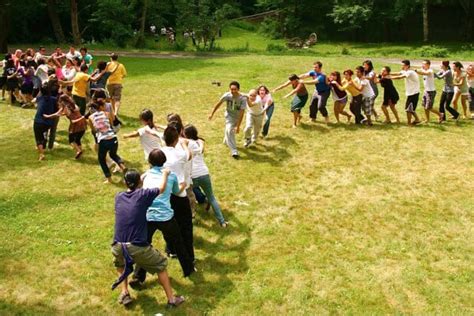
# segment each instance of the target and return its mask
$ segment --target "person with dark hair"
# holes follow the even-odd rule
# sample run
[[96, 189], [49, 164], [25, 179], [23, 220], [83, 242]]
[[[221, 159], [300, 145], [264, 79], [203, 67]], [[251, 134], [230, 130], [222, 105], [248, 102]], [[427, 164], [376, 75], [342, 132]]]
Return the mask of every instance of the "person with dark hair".
[[362, 105], [363, 101], [363, 97], [360, 91], [360, 82], [358, 78], [352, 79], [354, 72], [350, 69], [348, 69], [343, 72], [344, 78], [342, 81], [342, 85], [335, 81], [331, 82], [334, 84], [340, 89], [348, 91], [352, 95], [350, 106], [350, 110], [354, 115], [356, 124], [362, 124], [365, 120], [364, 116], [361, 113]]
[[329, 80], [332, 91], [334, 102], [334, 112], [336, 119], [337, 123], [341, 123], [339, 117], [341, 114], [347, 116], [347, 123], [350, 123], [352, 116], [345, 111], [344, 108], [346, 105], [348, 100], [348, 96], [345, 90], [340, 86], [342, 85], [341, 76], [340, 72], [334, 70], [329, 76]]
[[47, 64], [46, 63], [45, 59], [41, 58], [37, 60], [36, 59], [37, 67], [35, 72], [35, 76], [40, 80], [40, 84], [42, 85], [48, 82], [49, 78], [49, 69]]
[[224, 228], [228, 227], [228, 223], [223, 216], [221, 208], [215, 197], [213, 192], [211, 179], [209, 174], [209, 170], [204, 160], [204, 140], [198, 136], [198, 132], [195, 126], [191, 125], [187, 125], [184, 129], [185, 138], [189, 139], [190, 143], [189, 147], [192, 148], [192, 152], [193, 156], [192, 161], [192, 167], [191, 176], [194, 187], [201, 188], [204, 192], [208, 202], [212, 207], [214, 211], [214, 214], [220, 225]]
[[63, 53], [61, 48], [57, 46], [54, 52], [51, 56], [51, 59], [52, 57], [54, 63], [58, 69], [61, 69], [66, 58], [66, 55]]
[[107, 89], [112, 100], [112, 105], [114, 109], [116, 115], [118, 115], [119, 109], [121, 104], [121, 100], [123, 85], [123, 78], [127, 76], [127, 72], [123, 64], [118, 62], [118, 56], [116, 53], [112, 53], [110, 56], [111, 61], [107, 64], [106, 71], [111, 73], [108, 78], [107, 85]]
[[87, 102], [87, 90], [89, 81], [96, 81], [98, 78], [91, 78], [87, 73], [88, 67], [84, 64], [80, 66], [80, 72], [76, 73], [74, 79], [71, 81], [59, 81], [63, 85], [73, 85], [72, 96], [74, 101], [78, 106], [80, 110], [81, 115], [85, 115]]
[[441, 66], [441, 70], [437, 73], [435, 75], [436, 78], [444, 80], [444, 84], [440, 100], [439, 108], [439, 112], [444, 114], [443, 117], [443, 121], [446, 121], [446, 115], [445, 111], [447, 110], [452, 116], [456, 121], [460, 115], [455, 109], [451, 107], [451, 103], [454, 96], [453, 75], [451, 70], [449, 61], [442, 61]]
[[453, 65], [453, 75], [454, 97], [453, 101], [454, 109], [458, 111], [458, 102], [460, 98], [463, 110], [463, 117], [464, 119], [468, 117], [467, 110], [467, 103], [469, 95], [469, 90], [467, 82], [466, 74], [463, 70], [463, 65], [459, 62], [455, 62], [451, 65]]
[[23, 106], [24, 107], [30, 106], [33, 98], [33, 95], [32, 97], [34, 87], [33, 78], [35, 71], [33, 66], [31, 62], [27, 62], [21, 70], [22, 72], [22, 76], [23, 80], [20, 89], [21, 95], [24, 103]]
[[392, 80], [390, 78], [391, 69], [389, 66], [385, 66], [382, 70], [380, 75], [376, 78], [376, 82], [381, 84], [384, 90], [384, 98], [382, 106], [382, 110], [386, 118], [384, 123], [390, 124], [391, 122], [390, 116], [387, 108], [390, 107], [392, 112], [395, 117], [397, 123], [400, 123], [400, 118], [399, 120], [398, 112], [395, 106], [399, 100], [399, 96], [398, 92], [395, 87]]
[[88, 74], [91, 75], [93, 71], [92, 62], [93, 64], [93, 59], [92, 55], [89, 54], [87, 48], [83, 47], [80, 50], [81, 67], [82, 65], [86, 65], [88, 70]]
[[251, 89], [248, 94], [247, 109], [246, 121], [246, 125], [244, 129], [244, 135], [245, 139], [244, 143], [244, 147], [247, 147], [256, 142], [262, 126], [264, 115], [264, 106], [261, 100], [257, 98], [257, 90]]
[[4, 101], [5, 101], [5, 95], [7, 79], [6, 67], [8, 63], [8, 60], [12, 59], [12, 58], [11, 54], [6, 54], [4, 58], [0, 63], [2, 70], [0, 78], [0, 89], [2, 89], [2, 95], [1, 100]]
[[362, 100], [363, 110], [366, 117], [365, 121], [368, 126], [373, 126], [371, 116], [373, 113], [374, 106], [375, 94], [370, 84], [369, 80], [364, 77], [364, 69], [361, 65], [356, 68], [356, 76], [359, 81], [359, 87], [356, 88], [362, 93]]
[[261, 101], [264, 106], [265, 118], [265, 122], [263, 126], [262, 132], [262, 136], [264, 137], [268, 136], [271, 119], [273, 115], [274, 111], [274, 101], [271, 95], [269, 89], [264, 85], [260, 85], [257, 89], [258, 94], [257, 99], [261, 100]]
[[155, 149], [161, 149], [161, 141], [162, 133], [160, 133], [154, 123], [153, 118], [153, 112], [148, 109], [144, 109], [139, 116], [140, 121], [143, 127], [133, 132], [124, 135], [124, 139], [129, 138], [140, 137], [140, 141], [144, 151], [145, 160], [148, 161], [148, 157], [151, 152]]
[[330, 123], [329, 122], [329, 117], [328, 112], [326, 108], [327, 104], [327, 101], [329, 98], [331, 90], [329, 83], [326, 76], [322, 71], [323, 64], [319, 61], [315, 61], [313, 65], [313, 70], [299, 76], [302, 80], [310, 77], [314, 80], [303, 82], [306, 84], [315, 84], [315, 88], [310, 105], [310, 115], [311, 121], [315, 122], [316, 120], [318, 111], [320, 111], [325, 119], [326, 124]]
[[471, 119], [474, 119], [474, 64], [470, 64], [467, 69], [467, 77], [466, 77], [469, 88], [469, 98], [470, 96], [469, 110], [471, 115]]
[[37, 97], [37, 110], [35, 115], [33, 127], [36, 143], [37, 148], [39, 155], [39, 160], [42, 161], [45, 157], [44, 152], [47, 142], [47, 136], [49, 131], [54, 124], [54, 120], [47, 118], [48, 115], [55, 113], [57, 100], [56, 97], [51, 96], [49, 88], [46, 84], [41, 87], [41, 95]]
[[[392, 80], [405, 79], [405, 87], [407, 99], [406, 101], [405, 110], [407, 114], [407, 121], [408, 125], [416, 125], [421, 123], [417, 114], [416, 109], [418, 104], [420, 91], [420, 87], [419, 78], [416, 72], [410, 68], [410, 60], [404, 60], [400, 63], [402, 64], [402, 69], [399, 73], [394, 73], [390, 76]], [[415, 120], [412, 123], [412, 118]]]
[[440, 124], [443, 120], [445, 114], [441, 113], [433, 108], [436, 95], [435, 78], [433, 69], [431, 69], [431, 62], [428, 60], [424, 60], [422, 63], [422, 69], [417, 69], [416, 72], [423, 76], [424, 92], [422, 102], [425, 111], [426, 123], [429, 123], [430, 119], [430, 112], [435, 113], [439, 117], [438, 121]]
[[96, 70], [90, 76], [96, 80], [96, 82], [91, 82], [91, 90], [104, 89], [106, 89], [106, 85], [109, 78], [112, 72], [106, 70], [108, 64], [104, 61], [98, 61], [97, 66]]
[[235, 135], [239, 133], [241, 124], [247, 104], [247, 97], [240, 93], [240, 84], [236, 81], [232, 81], [229, 85], [229, 92], [225, 93], [214, 106], [212, 111], [208, 118], [211, 121], [215, 113], [224, 102], [226, 103], [225, 118], [225, 129], [224, 142], [229, 148], [234, 159], [239, 159], [239, 157]]
[[[379, 94], [378, 88], [376, 82], [376, 73], [375, 75], [373, 64], [371, 60], [367, 60], [363, 62], [364, 73], [364, 77], [368, 80], [373, 91], [375, 96], [374, 99], [374, 104], [375, 106], [375, 101]], [[378, 120], [378, 114], [374, 106], [372, 110], [373, 114], [374, 114], [375, 120]]]
[[81, 56], [80, 52], [76, 51], [75, 47], [72, 44], [69, 48], [68, 54], [67, 52], [66, 54], [66, 58], [71, 60], [72, 61], [77, 58], [80, 58]]
[[168, 307], [176, 307], [185, 301], [184, 297], [180, 296], [175, 296], [171, 287], [169, 276], [166, 270], [167, 266], [167, 259], [157, 250], [153, 248], [148, 240], [147, 223], [147, 213], [148, 209], [155, 199], [161, 195], [160, 193], [166, 190], [169, 173], [169, 170], [162, 170], [162, 174], [161, 181], [157, 182], [154, 187], [143, 189], [139, 188], [141, 182], [139, 173], [135, 170], [130, 170], [124, 174], [124, 180], [127, 186], [127, 191], [118, 193], [115, 198], [115, 220], [113, 241], [111, 251], [114, 257], [114, 262], [119, 278], [112, 286], [112, 290], [121, 284], [121, 292], [119, 296], [118, 302], [124, 306], [129, 305], [133, 301], [128, 289], [128, 276], [133, 269], [133, 264], [137, 264], [137, 269], [144, 268], [149, 272], [158, 274], [158, 279], [167, 297], [168, 303]]
[[19, 93], [19, 88], [18, 69], [15, 67], [13, 59], [8, 59], [4, 68], [4, 73], [6, 76], [6, 84], [7, 90], [9, 93], [9, 101], [10, 105], [13, 105], [17, 100], [20, 101], [21, 99]]
[[95, 133], [98, 144], [98, 160], [106, 179], [104, 183], [112, 183], [111, 173], [107, 164], [106, 159], [107, 154], [109, 154], [111, 158], [124, 173], [126, 168], [117, 152], [118, 148], [118, 140], [115, 133], [112, 128], [111, 124], [114, 120], [114, 112], [105, 112], [105, 102], [99, 99], [96, 103], [92, 103], [91, 107], [96, 111], [88, 117], [90, 127]]
[[302, 108], [305, 106], [308, 99], [308, 92], [304, 84], [296, 74], [289, 75], [288, 81], [287, 81], [279, 86], [273, 90], [273, 94], [274, 93], [286, 87], [291, 85], [293, 90], [291, 92], [284, 96], [284, 98], [288, 98], [293, 95], [295, 95], [291, 103], [291, 111], [293, 114], [293, 123], [292, 127], [296, 128], [298, 123], [300, 122], [302, 117], [301, 112]]

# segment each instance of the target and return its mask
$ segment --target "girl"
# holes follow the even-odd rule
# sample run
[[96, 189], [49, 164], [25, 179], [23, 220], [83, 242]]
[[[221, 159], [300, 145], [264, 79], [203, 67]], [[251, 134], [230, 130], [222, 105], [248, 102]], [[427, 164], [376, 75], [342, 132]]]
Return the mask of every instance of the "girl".
[[127, 169], [126, 168], [117, 152], [118, 148], [118, 141], [116, 135], [111, 126], [111, 122], [115, 119], [113, 111], [109, 112], [105, 112], [105, 104], [103, 100], [98, 100], [89, 106], [96, 111], [89, 116], [89, 124], [92, 130], [95, 132], [98, 144], [98, 160], [106, 179], [104, 183], [112, 183], [111, 174], [106, 162], [107, 152], [111, 158], [123, 172]]
[[354, 114], [356, 124], [362, 124], [365, 120], [364, 116], [361, 114], [362, 104], [363, 102], [362, 97], [363, 97], [360, 91], [360, 83], [358, 78], [351, 80], [354, 73], [351, 69], [348, 69], [343, 72], [344, 76], [344, 80], [342, 80], [342, 86], [336, 81], [331, 82], [341, 89], [348, 91], [352, 95], [350, 106], [350, 111]]
[[248, 147], [251, 143], [255, 143], [257, 139], [260, 132], [263, 121], [264, 109], [262, 101], [259, 99], [257, 99], [257, 90], [253, 89], [249, 91], [248, 97], [247, 108], [246, 126], [244, 130], [245, 140], [244, 147]]
[[[334, 101], [334, 113], [338, 124], [340, 122], [339, 118], [340, 114], [345, 115], [349, 124], [352, 116], [345, 111], [344, 112], [344, 108], [347, 103], [348, 96], [345, 90], [338, 88], [342, 85], [340, 72], [335, 71], [330, 74], [329, 79], [330, 84]], [[335, 81], [335, 83], [332, 82]]]
[[[372, 70], [374, 69], [373, 64], [371, 60], [365, 60], [363, 64], [365, 78], [369, 80], [370, 85], [372, 88], [375, 95], [374, 100], [374, 105], [375, 103], [375, 99], [378, 97], [379, 93], [378, 88], [376, 82], [376, 75], [374, 71]], [[378, 120], [378, 114], [375, 109], [375, 106], [372, 110], [374, 114], [375, 120]]]
[[392, 112], [395, 117], [397, 123], [400, 123], [400, 118], [399, 120], [398, 112], [395, 106], [399, 100], [399, 95], [390, 77], [391, 67], [385, 66], [382, 70], [380, 75], [377, 77], [376, 82], [381, 84], [384, 89], [384, 95], [383, 99], [382, 110], [386, 118], [384, 123], [390, 124], [391, 122], [390, 116], [388, 110], [389, 106]]
[[452, 100], [454, 96], [453, 75], [450, 66], [449, 61], [443, 61], [441, 65], [441, 71], [434, 75], [436, 78], [444, 80], [444, 84], [440, 101], [439, 112], [444, 114], [443, 118], [444, 122], [446, 119], [446, 115], [445, 111], [447, 110], [452, 116], [456, 121], [460, 116], [459, 112], [450, 106]]
[[470, 103], [469, 108], [471, 115], [471, 119], [474, 119], [474, 66], [472, 63], [467, 69], [467, 80], [469, 88], [470, 99]]
[[[106, 84], [109, 77], [114, 71], [113, 69], [112, 72], [106, 71], [107, 63], [104, 61], [99, 61], [97, 65], [97, 69], [92, 73], [91, 77], [97, 81], [91, 83], [91, 90], [100, 89], [104, 89], [106, 88]], [[118, 67], [117, 65], [116, 68]]]
[[270, 93], [270, 92], [266, 86], [262, 85], [257, 89], [258, 93], [257, 99], [258, 97], [264, 106], [265, 118], [265, 123], [263, 127], [262, 134], [264, 138], [268, 135], [270, 124], [271, 119], [273, 115], [274, 109], [274, 102]]
[[35, 115], [33, 128], [38, 152], [39, 154], [39, 162], [45, 159], [44, 151], [47, 141], [47, 135], [53, 124], [55, 120], [48, 119], [47, 116], [52, 114], [55, 112], [55, 108], [57, 101], [57, 99], [51, 95], [49, 87], [46, 85], [41, 86], [41, 95], [37, 99], [37, 110]]
[[161, 140], [162, 134], [159, 133], [153, 121], [153, 115], [152, 111], [148, 109], [144, 109], [139, 116], [140, 122], [145, 126], [135, 131], [128, 134], [124, 135], [124, 138], [140, 137], [141, 144], [143, 148], [144, 152], [145, 160], [148, 161], [148, 157], [151, 151], [155, 149], [161, 149]]
[[8, 59], [6, 63], [4, 73], [5, 71], [6, 77], [6, 81], [7, 91], [9, 91], [10, 100], [10, 105], [14, 104], [16, 100], [20, 100], [19, 91], [18, 86], [19, 88], [18, 72], [14, 64], [14, 63], [13, 59]]
[[467, 118], [467, 102], [469, 94], [467, 82], [466, 74], [463, 70], [463, 65], [459, 62], [454, 62], [453, 64], [454, 78], [453, 76], [454, 94], [454, 98], [453, 103], [456, 110], [458, 109], [458, 102], [461, 97], [461, 101], [464, 115], [463, 118]]
[[298, 123], [300, 122], [302, 117], [301, 113], [301, 109], [305, 106], [308, 99], [308, 92], [303, 82], [300, 82], [300, 78], [296, 74], [292, 74], [288, 79], [288, 81], [279, 86], [273, 90], [274, 93], [290, 85], [292, 86], [293, 90], [288, 94], [283, 97], [287, 98], [293, 95], [295, 95], [291, 103], [291, 111], [293, 114], [293, 123], [292, 127], [296, 128]]
[[207, 198], [207, 200], [211, 205], [214, 211], [215, 216], [222, 228], [226, 228], [228, 224], [223, 215], [220, 207], [213, 193], [212, 184], [208, 168], [204, 160], [203, 154], [204, 152], [204, 139], [199, 137], [197, 129], [192, 125], [187, 125], [184, 129], [185, 136], [190, 142], [189, 146], [192, 150], [193, 155], [191, 176], [194, 187], [198, 187], [203, 190]]
[[32, 94], [33, 94], [34, 83], [33, 82], [34, 70], [33, 66], [31, 62], [27, 62], [27, 63], [23, 71], [23, 82], [20, 88], [21, 93], [24, 103], [23, 107], [31, 106], [31, 102], [33, 98]]

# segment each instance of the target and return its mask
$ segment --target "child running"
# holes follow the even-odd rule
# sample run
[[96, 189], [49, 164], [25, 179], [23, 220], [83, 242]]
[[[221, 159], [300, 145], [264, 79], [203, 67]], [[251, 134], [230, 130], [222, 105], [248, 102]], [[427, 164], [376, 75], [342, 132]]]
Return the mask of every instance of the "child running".
[[304, 84], [296, 74], [289, 75], [288, 81], [279, 86], [273, 90], [273, 94], [274, 93], [286, 87], [291, 85], [293, 89], [290, 93], [284, 96], [285, 99], [293, 95], [295, 95], [291, 103], [291, 111], [293, 114], [293, 123], [292, 127], [296, 128], [302, 117], [301, 112], [302, 108], [305, 106], [308, 99], [308, 92]]
[[436, 90], [434, 78], [435, 78], [433, 69], [431, 69], [431, 62], [428, 60], [424, 60], [422, 63], [422, 69], [417, 69], [416, 72], [421, 75], [423, 75], [424, 88], [424, 92], [422, 101], [425, 112], [425, 116], [426, 118], [425, 123], [429, 123], [430, 119], [430, 112], [435, 113], [439, 118], [438, 123], [442, 123], [444, 114], [438, 111], [433, 108], [436, 95]]
[[260, 99], [261, 101], [264, 106], [265, 118], [265, 123], [263, 127], [262, 133], [263, 137], [264, 137], [268, 136], [271, 119], [273, 115], [275, 104], [274, 106], [274, 101], [271, 95], [269, 89], [264, 85], [262, 85], [257, 89], [258, 93], [257, 99]]
[[334, 112], [336, 119], [337, 123], [341, 123], [339, 118], [341, 114], [347, 116], [347, 122], [349, 123], [352, 117], [352, 116], [345, 111], [344, 108], [346, 105], [348, 100], [348, 96], [346, 92], [342, 87], [341, 76], [340, 72], [336, 71], [330, 74], [329, 79], [332, 91], [334, 102]]
[[390, 78], [391, 69], [389, 66], [385, 66], [382, 70], [381, 73], [377, 79], [377, 82], [381, 84], [384, 89], [384, 95], [383, 99], [382, 110], [384, 114], [386, 119], [385, 119], [384, 123], [388, 124], [392, 123], [390, 117], [388, 110], [388, 106], [390, 108], [396, 120], [396, 123], [400, 123], [398, 112], [396, 108], [396, 105], [399, 100], [399, 96], [398, 92], [395, 87], [392, 80]]
[[244, 132], [245, 138], [244, 147], [248, 147], [252, 144], [256, 142], [262, 126], [264, 115], [264, 108], [263, 104], [261, 100], [257, 98], [257, 90], [253, 89], [249, 91], [247, 104], [246, 125]]

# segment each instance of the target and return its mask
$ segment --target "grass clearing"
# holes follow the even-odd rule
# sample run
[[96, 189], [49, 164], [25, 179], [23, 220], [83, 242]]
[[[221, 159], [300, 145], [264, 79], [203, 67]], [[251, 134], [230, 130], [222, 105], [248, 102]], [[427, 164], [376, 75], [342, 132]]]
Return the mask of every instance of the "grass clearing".
[[[473, 217], [474, 125], [472, 121], [439, 125], [434, 123], [414, 128], [398, 125], [384, 126], [378, 123], [372, 128], [307, 123], [308, 105], [303, 111], [305, 118], [301, 128], [292, 130], [289, 100], [282, 100], [283, 92], [276, 95], [276, 107], [269, 138], [248, 149], [241, 148], [242, 159], [234, 162], [222, 141], [224, 127], [222, 109], [210, 123], [207, 115], [229, 81], [238, 78], [244, 92], [262, 82], [273, 88], [293, 72], [302, 73], [312, 65], [313, 56], [270, 56], [248, 55], [239, 57], [163, 60], [159, 59], [121, 58], [129, 73], [125, 83], [121, 117], [125, 123], [121, 135], [139, 127], [137, 116], [141, 108], [150, 107], [161, 124], [168, 112], [179, 112], [185, 121], [196, 125], [207, 142], [206, 161], [210, 169], [216, 195], [231, 223], [229, 230], [221, 230], [213, 216], [200, 209], [195, 222], [195, 244], [199, 273], [190, 280], [182, 278], [178, 261], [169, 260], [169, 269], [174, 289], [189, 299], [181, 308], [165, 312], [165, 298], [154, 277], [149, 278], [146, 290], [131, 292], [138, 301], [127, 311], [116, 303], [118, 291], [110, 292], [110, 286], [115, 277], [109, 246], [113, 231], [113, 196], [124, 187], [102, 185], [102, 174], [92, 150], [92, 139], [88, 131], [85, 138], [86, 151], [81, 162], [74, 161], [72, 151], [67, 145], [67, 122], [61, 119], [58, 137], [59, 146], [41, 163], [37, 162], [32, 129], [33, 110], [25, 110], [0, 103], [0, 238], [4, 241], [0, 250], [0, 314], [148, 314], [162, 313], [179, 315], [296, 314], [346, 313], [363, 314], [415, 313], [469, 314], [474, 312], [473, 269]], [[119, 153], [129, 166], [143, 171], [147, 168], [138, 139], [120, 139]], [[360, 65], [360, 58], [322, 58], [325, 72]], [[162, 249], [161, 235], [155, 235], [155, 247]], [[403, 82], [396, 82], [400, 95], [404, 93]], [[222, 88], [210, 84], [214, 80], [223, 82]], [[397, 109], [402, 113], [403, 96]], [[384, 65], [375, 63], [376, 70]]]

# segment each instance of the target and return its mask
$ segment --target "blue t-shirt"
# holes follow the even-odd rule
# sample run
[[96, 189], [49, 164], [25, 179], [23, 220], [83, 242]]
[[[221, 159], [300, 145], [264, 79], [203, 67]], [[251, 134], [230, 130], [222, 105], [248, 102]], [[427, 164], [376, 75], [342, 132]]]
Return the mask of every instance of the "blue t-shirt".
[[36, 114], [34, 120], [35, 123], [43, 124], [48, 126], [52, 126], [55, 120], [51, 119], [47, 119], [43, 117], [43, 114], [49, 115], [55, 113], [56, 111], [56, 107], [57, 99], [56, 97], [40, 96], [37, 99], [37, 109]]
[[160, 194], [159, 189], [155, 187], [152, 189], [139, 189], [129, 192], [122, 192], [117, 194], [115, 200], [115, 219], [114, 242], [128, 242], [140, 246], [147, 246], [147, 226], [146, 213], [148, 208], [156, 197]]
[[325, 75], [322, 73], [318, 73], [313, 70], [307, 74], [313, 78], [318, 80], [318, 82], [315, 86], [318, 93], [322, 93], [327, 91], [330, 90], [330, 86], [326, 83], [326, 75]]
[[[166, 188], [159, 196], [154, 199], [152, 203], [149, 207], [147, 212], [146, 217], [148, 221], [159, 222], [164, 222], [172, 219], [174, 215], [174, 211], [171, 207], [170, 200], [171, 193], [176, 194], [179, 192], [179, 183], [176, 174], [170, 173], [168, 177], [167, 184]], [[163, 167], [153, 167], [145, 173], [143, 181], [143, 188], [155, 187], [161, 182], [162, 178], [162, 173], [161, 171]]]

